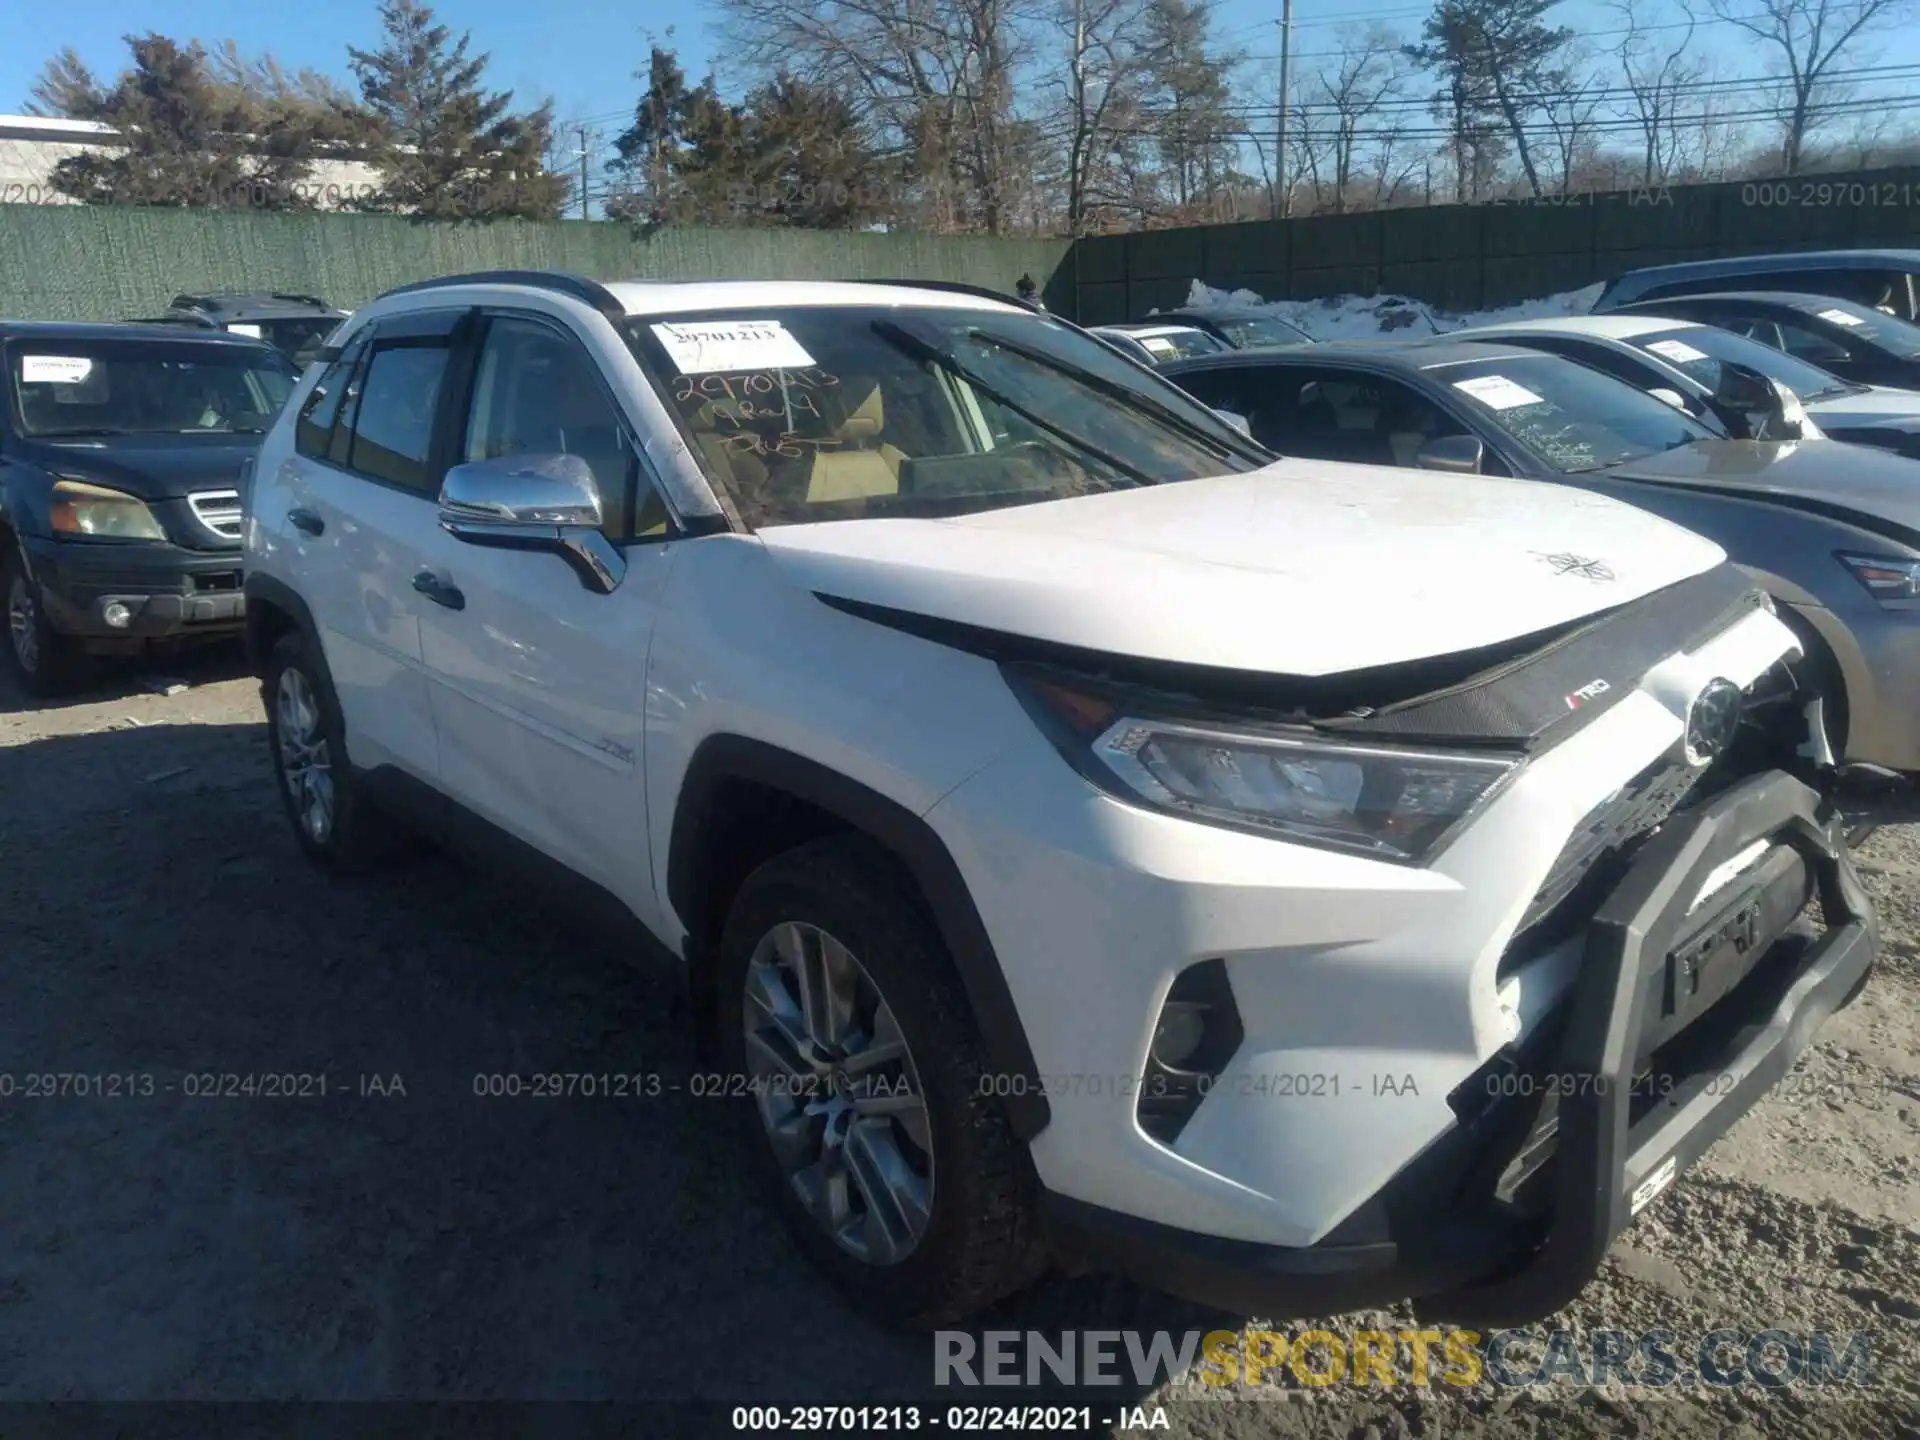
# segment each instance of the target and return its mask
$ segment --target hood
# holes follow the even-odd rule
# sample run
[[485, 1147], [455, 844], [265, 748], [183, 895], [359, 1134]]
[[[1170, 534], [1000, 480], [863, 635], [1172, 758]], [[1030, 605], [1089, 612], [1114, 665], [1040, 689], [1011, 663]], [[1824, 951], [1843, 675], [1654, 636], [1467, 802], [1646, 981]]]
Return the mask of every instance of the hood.
[[1256, 472], [1039, 503], [951, 519], [880, 518], [765, 528], [758, 537], [794, 586], [823, 595], [1034, 639], [1134, 658], [1312, 678], [1447, 655], [1538, 633], [1633, 600], [1721, 563], [1721, 548], [1687, 530], [1608, 498], [1550, 483], [1285, 459]]
[[1840, 395], [1817, 401], [1803, 401], [1805, 408], [1826, 428], [1920, 428], [1920, 392], [1892, 387], [1873, 386], [1861, 393]]
[[244, 462], [258, 453], [263, 435], [204, 434], [200, 435], [139, 435], [61, 440], [20, 440], [11, 449], [15, 457], [46, 470], [84, 479], [150, 500], [173, 498], [208, 489], [236, 488]]
[[1616, 467], [1607, 473], [1624, 479], [1657, 481], [1698, 488], [1744, 492], [1759, 498], [1775, 498], [1829, 514], [1845, 513], [1892, 523], [1908, 531], [1920, 531], [1920, 461], [1878, 447], [1829, 441], [1771, 443], [1740, 441], [1700, 442]]

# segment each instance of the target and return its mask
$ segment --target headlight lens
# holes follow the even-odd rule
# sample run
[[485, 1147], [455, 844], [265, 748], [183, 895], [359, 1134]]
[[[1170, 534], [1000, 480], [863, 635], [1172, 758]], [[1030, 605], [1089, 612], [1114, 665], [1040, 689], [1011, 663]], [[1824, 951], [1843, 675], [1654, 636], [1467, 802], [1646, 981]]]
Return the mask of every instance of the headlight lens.
[[118, 491], [74, 480], [60, 480], [53, 486], [49, 521], [54, 532], [69, 535], [147, 540], [163, 540], [167, 537], [147, 505], [135, 497]]
[[1147, 706], [1132, 714], [1124, 696], [1103, 696], [1072, 685], [1015, 675], [1015, 688], [1053, 717], [1048, 731], [1081, 772], [1110, 791], [1195, 819], [1408, 864], [1426, 859], [1510, 780], [1521, 764], [1519, 755], [1424, 751], [1323, 739], [1315, 735], [1157, 716]]
[[1920, 560], [1842, 553], [1837, 557], [1871, 593], [1881, 600], [1908, 600], [1920, 598]]

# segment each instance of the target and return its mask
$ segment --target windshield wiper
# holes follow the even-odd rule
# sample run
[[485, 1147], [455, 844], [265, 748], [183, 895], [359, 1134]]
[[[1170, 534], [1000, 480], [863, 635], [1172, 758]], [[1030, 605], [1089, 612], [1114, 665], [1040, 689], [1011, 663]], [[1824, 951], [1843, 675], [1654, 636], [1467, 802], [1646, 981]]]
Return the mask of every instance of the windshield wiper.
[[893, 320], [874, 320], [871, 327], [876, 334], [922, 359], [938, 365], [1002, 406], [1132, 479], [1138, 485], [1152, 485], [1160, 482], [1109, 451], [1077, 435], [1010, 397], [983, 379], [942, 348]]
[[93, 427], [75, 427], [29, 432], [25, 438], [34, 439], [86, 438], [109, 436], [119, 436], [135, 433], [122, 428], [97, 426]]
[[[999, 335], [988, 335], [990, 342], [1030, 361], [1047, 367], [1132, 408], [1146, 411], [1168, 426], [1178, 430], [1200, 445], [1221, 456], [1235, 455], [1237, 449], [1146, 393], [1068, 363], [1041, 350]], [[1270, 463], [1267, 459], [1240, 452], [1240, 458], [1261, 458], [1261, 464]]]

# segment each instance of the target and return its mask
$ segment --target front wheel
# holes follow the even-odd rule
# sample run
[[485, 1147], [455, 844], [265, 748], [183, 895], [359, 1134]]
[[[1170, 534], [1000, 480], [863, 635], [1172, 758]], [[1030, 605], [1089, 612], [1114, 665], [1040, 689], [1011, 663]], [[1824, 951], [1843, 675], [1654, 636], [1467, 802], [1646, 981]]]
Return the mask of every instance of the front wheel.
[[6, 649], [10, 668], [21, 688], [34, 698], [52, 698], [71, 690], [79, 678], [81, 655], [76, 641], [51, 629], [36, 583], [29, 577], [19, 553], [8, 553], [0, 565], [0, 594], [4, 595], [8, 632]]
[[721, 944], [720, 1043], [730, 1082], [744, 1093], [748, 1141], [772, 1199], [801, 1247], [858, 1308], [883, 1321], [929, 1327], [964, 1319], [1031, 1280], [1041, 1264], [1035, 1217], [1037, 1182], [999, 1102], [990, 1097], [981, 1045], [956, 974], [940, 939], [884, 853], [858, 838], [835, 837], [807, 844], [764, 864], [745, 881], [730, 911]]

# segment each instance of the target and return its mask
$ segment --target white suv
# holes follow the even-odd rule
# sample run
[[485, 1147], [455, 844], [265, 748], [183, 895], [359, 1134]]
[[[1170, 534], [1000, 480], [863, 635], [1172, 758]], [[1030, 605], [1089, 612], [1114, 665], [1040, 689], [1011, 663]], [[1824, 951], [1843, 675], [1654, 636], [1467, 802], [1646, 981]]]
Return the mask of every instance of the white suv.
[[1220, 417], [1068, 323], [964, 287], [867, 283], [623, 283], [506, 271], [405, 286], [356, 311], [296, 391], [262, 451], [246, 523], [247, 613], [285, 805], [305, 853], [338, 870], [369, 864], [404, 827], [487, 841], [616, 903], [683, 966], [772, 1196], [813, 1258], [869, 1311], [920, 1325], [965, 1317], [1057, 1261], [1126, 1271], [1169, 1290], [1270, 1316], [1417, 1298], [1458, 1315], [1534, 1319], [1581, 1288], [1617, 1230], [1778, 1077], [1874, 963], [1875, 927], [1830, 809], [1793, 774], [1793, 636], [1714, 544], [1611, 500], [1527, 481], [1275, 460]]

